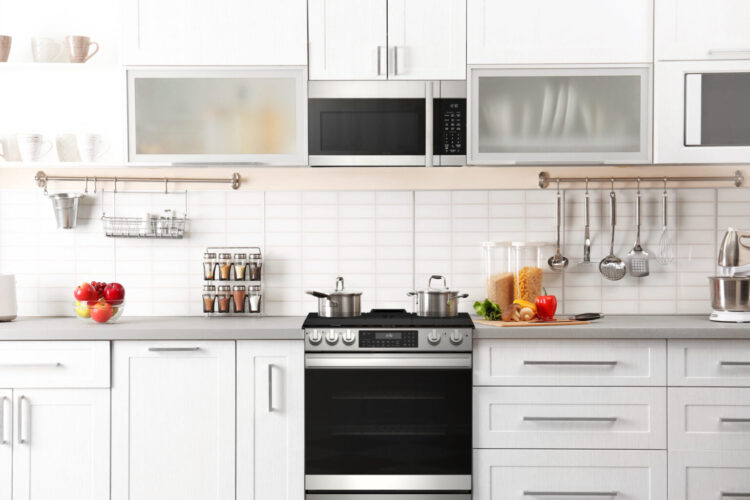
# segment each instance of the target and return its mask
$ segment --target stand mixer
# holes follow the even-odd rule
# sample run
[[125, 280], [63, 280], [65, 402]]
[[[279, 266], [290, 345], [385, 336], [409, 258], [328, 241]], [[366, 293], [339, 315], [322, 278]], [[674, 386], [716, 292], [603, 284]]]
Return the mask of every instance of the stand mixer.
[[718, 260], [719, 276], [709, 277], [711, 289], [711, 298], [713, 311], [709, 317], [711, 321], [741, 323], [750, 322], [750, 231], [739, 231], [730, 227], [725, 234], [719, 249]]

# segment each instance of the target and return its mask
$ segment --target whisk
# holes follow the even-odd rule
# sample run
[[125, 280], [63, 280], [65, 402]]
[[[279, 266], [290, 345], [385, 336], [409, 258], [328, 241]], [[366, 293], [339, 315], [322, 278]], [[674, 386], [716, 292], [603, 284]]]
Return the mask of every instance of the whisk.
[[658, 263], [662, 265], [668, 265], [674, 261], [674, 251], [671, 232], [668, 228], [668, 205], [667, 180], [665, 177], [664, 182], [664, 188], [662, 196], [662, 232], [660, 238], [657, 259]]

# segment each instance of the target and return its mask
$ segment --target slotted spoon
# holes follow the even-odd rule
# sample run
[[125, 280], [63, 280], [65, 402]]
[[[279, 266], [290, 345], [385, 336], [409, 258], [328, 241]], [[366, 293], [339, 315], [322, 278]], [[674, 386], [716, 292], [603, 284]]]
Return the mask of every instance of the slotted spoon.
[[610, 208], [611, 230], [611, 234], [610, 253], [599, 262], [599, 272], [607, 279], [613, 281], [617, 281], [623, 278], [627, 271], [626, 264], [618, 257], [614, 253], [615, 230], [616, 222], [616, 197], [613, 187], [610, 192]]
[[636, 240], [634, 246], [627, 255], [628, 262], [631, 276], [636, 277], [644, 277], [649, 275], [649, 254], [642, 248], [640, 239], [641, 217], [641, 203], [640, 180], [639, 178], [636, 196]]

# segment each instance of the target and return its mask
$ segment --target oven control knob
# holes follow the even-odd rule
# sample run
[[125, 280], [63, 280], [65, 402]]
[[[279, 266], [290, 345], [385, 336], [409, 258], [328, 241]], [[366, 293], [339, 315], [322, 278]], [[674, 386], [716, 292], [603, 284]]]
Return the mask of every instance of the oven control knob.
[[309, 332], [308, 337], [309, 342], [313, 345], [317, 345], [320, 344], [323, 338], [322, 332], [321, 332], [317, 330], [313, 330]]
[[337, 343], [339, 338], [339, 333], [332, 329], [325, 334], [326, 341], [329, 345], [333, 345]]
[[432, 331], [428, 333], [427, 338], [428, 342], [432, 345], [436, 345], [440, 343], [442, 337], [441, 333], [436, 330], [432, 330]]
[[449, 339], [452, 344], [457, 345], [461, 344], [463, 340], [463, 335], [460, 331], [456, 330], [454, 330], [450, 335]]
[[347, 329], [342, 335], [342, 339], [344, 343], [345, 344], [350, 345], [354, 343], [356, 339], [356, 334], [351, 330]]

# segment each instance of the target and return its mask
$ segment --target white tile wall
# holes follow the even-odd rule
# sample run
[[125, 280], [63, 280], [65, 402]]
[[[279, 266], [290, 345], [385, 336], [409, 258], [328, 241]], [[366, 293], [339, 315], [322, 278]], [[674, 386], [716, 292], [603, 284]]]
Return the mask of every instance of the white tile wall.
[[[88, 197], [82, 206], [77, 230], [55, 230], [51, 204], [40, 192], [0, 190], [0, 272], [17, 274], [20, 314], [25, 315], [70, 315], [73, 287], [84, 280], [118, 281], [126, 285], [128, 315], [200, 315], [201, 259], [205, 247], [213, 245], [260, 245], [265, 257], [265, 312], [270, 315], [300, 315], [316, 308], [316, 300], [303, 292], [308, 289], [332, 289], [336, 275], [345, 276], [347, 288], [363, 290], [363, 309], [412, 306], [406, 290], [426, 286], [430, 275], [444, 274], [450, 286], [471, 294], [461, 308], [470, 311], [473, 301], [485, 298], [482, 241], [553, 241], [555, 237], [555, 190], [478, 191], [294, 192], [201, 191], [166, 195], [155, 193], [106, 193]], [[667, 267], [651, 261], [651, 276], [639, 280], [629, 276], [615, 284], [600, 277], [596, 264], [609, 250], [608, 191], [591, 191], [592, 264], [581, 264], [583, 233], [583, 190], [564, 191], [563, 250], [571, 263], [566, 274], [545, 273], [545, 288], [559, 297], [564, 313], [599, 311], [607, 313], [705, 313], [709, 310], [707, 276], [715, 272], [716, 248], [726, 226], [750, 228], [750, 189], [686, 189], [669, 191], [669, 218], [677, 260]], [[183, 240], [108, 239], [101, 234], [100, 214], [141, 215], [166, 208], [188, 211], [189, 235]], [[617, 191], [618, 220], [615, 241], [615, 252], [623, 257], [634, 244], [634, 189]], [[661, 190], [643, 190], [643, 244], [655, 256], [661, 233]]]

